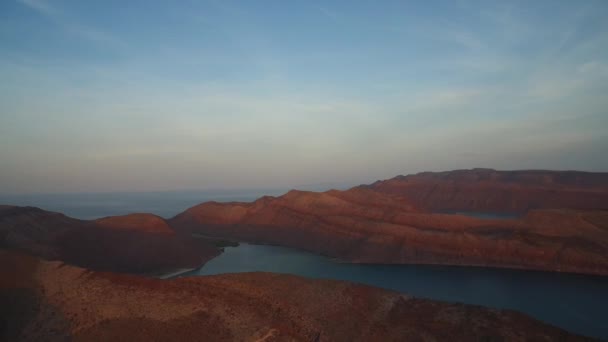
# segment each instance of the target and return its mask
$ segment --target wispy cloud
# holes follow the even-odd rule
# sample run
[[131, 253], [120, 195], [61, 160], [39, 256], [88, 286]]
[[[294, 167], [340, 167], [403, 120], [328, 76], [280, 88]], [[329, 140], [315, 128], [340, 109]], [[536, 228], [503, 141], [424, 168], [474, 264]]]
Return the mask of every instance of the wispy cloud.
[[579, 73], [606, 77], [607, 75], [608, 77], [608, 64], [596, 61], [590, 61], [579, 66], [577, 69]]
[[30, 8], [31, 9], [41, 13], [45, 15], [54, 16], [58, 15], [59, 14], [58, 10], [47, 1], [45, 0], [18, 0], [20, 3]]
[[120, 39], [106, 32], [77, 22], [77, 21], [70, 17], [69, 13], [45, 0], [16, 0], [20, 3], [34, 11], [35, 11], [45, 16], [61, 27], [67, 32], [92, 42], [117, 47], [122, 47], [126, 46]]
[[[79, 0], [11, 0], [25, 12], [24, 23], [2, 22], [4, 43], [0, 53], [0, 63], [0, 121], [0, 158], [7, 165], [0, 173], [0, 187], [38, 190], [64, 184], [71, 189], [131, 186], [141, 190], [158, 186], [180, 186], [276, 184], [277, 173], [293, 184], [338, 179], [365, 181], [423, 169], [447, 169], [477, 165], [508, 168], [543, 167], [608, 168], [602, 153], [608, 148], [607, 124], [608, 90], [608, 27], [602, 17], [608, 8], [608, 3], [587, 1], [591, 9], [571, 1], [540, 4], [471, 2], [460, 9], [450, 2], [429, 7], [403, 2], [398, 5], [370, 7], [334, 3], [295, 5], [288, 3], [265, 9], [245, 1], [175, 5], [171, 2], [147, 2], [144, 6], [109, 3], [105, 11], [93, 14], [87, 6], [69, 6]], [[39, 21], [26, 31], [22, 26], [34, 20]], [[103, 59], [105, 52], [124, 58]], [[145, 12], [146, 20], [131, 24]], [[244, 167], [251, 180], [244, 180]]]
[[324, 16], [336, 22], [340, 19], [340, 15], [338, 13], [331, 10], [326, 7], [322, 6], [317, 6], [318, 11]]

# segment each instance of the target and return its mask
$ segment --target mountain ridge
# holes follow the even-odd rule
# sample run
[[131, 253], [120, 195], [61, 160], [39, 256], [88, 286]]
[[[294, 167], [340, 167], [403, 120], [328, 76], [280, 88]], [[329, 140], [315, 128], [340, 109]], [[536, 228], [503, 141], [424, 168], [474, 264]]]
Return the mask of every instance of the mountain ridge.
[[[353, 187], [347, 191], [331, 190], [320, 192], [292, 190], [280, 196], [263, 196], [251, 202], [206, 202], [198, 204], [167, 220], [151, 214], [133, 214], [88, 221], [73, 219], [59, 213], [46, 212], [41, 209], [10, 206], [0, 207], [0, 240], [4, 244], [50, 259], [64, 259], [86, 267], [114, 270], [141, 248], [141, 267], [150, 270], [154, 268], [145, 259], [156, 260], [151, 264], [164, 265], [161, 259], [153, 255], [153, 249], [172, 251], [166, 258], [182, 261], [171, 263], [177, 268], [199, 266], [222, 251], [204, 246], [202, 255], [195, 252], [197, 243], [190, 237], [191, 233], [247, 242], [280, 245], [301, 249], [350, 262], [371, 263], [473, 265], [608, 275], [608, 210], [553, 209], [554, 198], [591, 181], [579, 178], [592, 174], [596, 182], [605, 178], [606, 174], [576, 173], [575, 183], [564, 190], [560, 184], [550, 190], [551, 197], [539, 206], [550, 208], [530, 209], [522, 217], [509, 219], [482, 219], [459, 215], [435, 213], [417, 197], [403, 191], [387, 191], [387, 182], [402, 182], [398, 176], [383, 182]], [[518, 180], [523, 176], [527, 183], [507, 189], [515, 194], [535, 186], [528, 183], [537, 181], [548, 185], [546, 171], [534, 171], [534, 178], [527, 177], [530, 171], [517, 171], [514, 178], [512, 171], [498, 171], [487, 169], [472, 169], [430, 174], [432, 178], [441, 177], [467, 179], [460, 196], [473, 199], [480, 194], [473, 191], [477, 183], [493, 179], [485, 193], [492, 193], [497, 179]], [[117, 258], [114, 266], [102, 263], [100, 259], [93, 257], [96, 243], [121, 252], [109, 253]], [[604, 196], [608, 194], [600, 186], [594, 193]], [[572, 178], [555, 176], [572, 184]], [[608, 203], [600, 202], [596, 207], [604, 208]], [[88, 256], [89, 260], [83, 264], [83, 256]], [[417, 179], [416, 184], [429, 185]], [[562, 174], [551, 170], [551, 175]], [[103, 256], [108, 252], [98, 251]], [[479, 203], [475, 200], [465, 203]]]
[[97, 220], [81, 220], [69, 217], [60, 213], [46, 211], [35, 207], [27, 207], [5, 206], [0, 212], [0, 246], [23, 251], [50, 260], [60, 260], [76, 265], [102, 271], [137, 273], [145, 273], [171, 270], [177, 268], [195, 268], [219, 254], [220, 250], [205, 243], [201, 240], [177, 233], [169, 227], [165, 220], [152, 214], [139, 214], [105, 218]]
[[[509, 219], [481, 219], [465, 216], [436, 213], [419, 198], [407, 192], [387, 190], [387, 182], [401, 181], [399, 176], [380, 183], [358, 186], [345, 191], [331, 190], [320, 192], [290, 191], [279, 197], [263, 197], [252, 202], [225, 203], [207, 202], [192, 207], [170, 219], [169, 224], [178, 231], [194, 232], [257, 243], [266, 243], [298, 248], [352, 262], [377, 263], [421, 263], [487, 266], [608, 275], [608, 231], [603, 228], [608, 220], [605, 210], [588, 210], [553, 208], [554, 198], [565, 194], [572, 194], [572, 187], [580, 187], [580, 183], [589, 184], [587, 179], [578, 180], [564, 189], [561, 182], [572, 183], [572, 179], [563, 177], [559, 171], [551, 171], [548, 179], [546, 171], [533, 171], [534, 177], [528, 177], [530, 171], [497, 171], [489, 169], [446, 171], [440, 175], [466, 179], [461, 197], [474, 199], [464, 203], [477, 203], [475, 189], [476, 183], [495, 179], [485, 186], [485, 193], [492, 193], [499, 187], [516, 197], [538, 187], [538, 183], [543, 183], [550, 195], [541, 198], [537, 209], [525, 203], [527, 213], [521, 217]], [[578, 203], [587, 203], [589, 194], [597, 194], [608, 199], [608, 191], [578, 191], [576, 195], [585, 197]], [[577, 178], [590, 174], [608, 185], [608, 174], [586, 173], [575, 173]], [[521, 183], [505, 189], [496, 179]], [[602, 202], [592, 208], [608, 209], [608, 202]], [[552, 181], [556, 176], [559, 182]], [[442, 192], [436, 189], [430, 192]]]

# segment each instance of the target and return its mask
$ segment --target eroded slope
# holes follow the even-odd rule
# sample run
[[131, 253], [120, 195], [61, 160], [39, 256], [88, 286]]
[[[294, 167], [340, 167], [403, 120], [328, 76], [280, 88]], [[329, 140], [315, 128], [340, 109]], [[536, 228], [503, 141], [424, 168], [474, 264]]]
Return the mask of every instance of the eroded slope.
[[299, 248], [353, 262], [378, 263], [431, 263], [521, 268], [599, 274], [608, 274], [608, 232], [605, 228], [606, 211], [542, 210], [532, 211], [522, 219], [502, 220], [484, 220], [458, 215], [434, 214], [417, 210], [406, 198], [383, 194], [363, 187], [344, 191], [330, 191], [322, 193], [293, 191], [279, 197], [264, 197], [252, 203], [204, 203], [189, 209], [169, 221], [174, 229], [254, 242], [275, 244]]
[[5, 206], [0, 208], [0, 246], [24, 251], [51, 260], [61, 260], [77, 265], [97, 270], [136, 273], [145, 273], [171, 270], [177, 268], [188, 268], [197, 267], [218, 254], [219, 250], [210, 245], [186, 235], [176, 234], [162, 218], [149, 214], [139, 214], [107, 218], [95, 221], [88, 221], [73, 219], [62, 214], [45, 211], [39, 208]]
[[82, 341], [162, 341], [171, 340], [194, 341], [359, 341], [448, 340], [455, 341], [486, 340], [504, 340], [575, 341], [584, 339], [511, 311], [492, 310], [474, 306], [444, 303], [413, 298], [397, 293], [340, 281], [312, 280], [294, 276], [265, 273], [253, 273], [176, 279], [167, 281], [133, 276], [93, 272], [55, 262], [44, 261], [24, 255], [0, 251], [0, 303], [0, 318], [8, 324], [1, 337], [9, 340]]
[[401, 176], [371, 184], [369, 188], [379, 192], [407, 197], [413, 203], [422, 208], [433, 211], [445, 211], [450, 210], [507, 213], [524, 213], [531, 209], [554, 209], [559, 208], [582, 209], [608, 209], [608, 173], [600, 173], [573, 171], [546, 171], [542, 170], [500, 171], [489, 169], [473, 169], [441, 172], [425, 172], [413, 175]]

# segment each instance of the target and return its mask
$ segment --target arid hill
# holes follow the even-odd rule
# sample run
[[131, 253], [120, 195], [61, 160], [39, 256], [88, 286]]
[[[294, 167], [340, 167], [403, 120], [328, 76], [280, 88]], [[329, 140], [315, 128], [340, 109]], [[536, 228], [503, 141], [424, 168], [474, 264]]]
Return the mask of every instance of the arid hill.
[[[132, 341], [197, 340], [222, 341], [376, 341], [429, 340], [470, 341], [585, 340], [517, 313], [413, 298], [401, 294], [340, 281], [310, 280], [299, 277], [266, 273], [255, 273], [162, 280], [114, 272], [143, 273], [197, 266], [221, 252], [203, 239], [194, 239], [191, 234], [295, 247], [352, 262], [379, 263], [418, 263], [507, 267], [608, 275], [608, 211], [605, 207], [603, 176], [563, 176], [559, 172], [545, 177], [543, 172], [522, 171], [511, 174], [489, 170], [451, 172], [432, 181], [394, 179], [344, 191], [311, 192], [291, 191], [280, 197], [263, 197], [253, 202], [204, 203], [191, 208], [168, 221], [152, 214], [136, 214], [85, 221], [31, 207], [0, 206], [0, 294], [0, 340], [93, 341], [121, 340]], [[466, 216], [432, 213], [439, 210], [526, 212], [520, 219], [479, 219]], [[458, 189], [443, 198], [444, 189]], [[410, 192], [417, 186], [428, 193]]]
[[[293, 190], [280, 197], [263, 197], [253, 202], [204, 203], [191, 208], [168, 221], [152, 214], [137, 214], [84, 221], [30, 207], [0, 207], [0, 243], [9, 247], [25, 250], [45, 258], [63, 260], [91, 269], [127, 272], [147, 272], [172, 268], [195, 267], [216, 255], [220, 250], [190, 236], [192, 232], [215, 237], [294, 247], [352, 262], [371, 263], [411, 263], [489, 266], [607, 275], [608, 271], [608, 210], [583, 210], [579, 208], [605, 208], [607, 195], [604, 173], [534, 171], [501, 171], [475, 169], [440, 173], [426, 173], [398, 178], [344, 191], [310, 192]], [[437, 214], [431, 211], [442, 209], [509, 211], [528, 210], [523, 218], [503, 220], [485, 220], [459, 215]], [[408, 191], [412, 185], [431, 189], [428, 194], [419, 196]], [[442, 190], [445, 185], [458, 190], [450, 195], [450, 190]]]
[[524, 213], [531, 209], [608, 209], [608, 173], [600, 173], [573, 171], [546, 171], [542, 170], [500, 171], [489, 169], [474, 169], [440, 172], [424, 172], [413, 175], [401, 176], [371, 184], [369, 188], [379, 192], [407, 197], [410, 202], [429, 211], [471, 211], [505, 213]]
[[96, 270], [135, 273], [145, 273], [197, 267], [206, 261], [217, 255], [220, 251], [201, 240], [195, 239], [187, 235], [176, 234], [162, 218], [149, 214], [140, 214], [106, 218], [95, 221], [85, 221], [71, 218], [59, 213], [49, 212], [38, 208], [27, 207], [1, 206], [0, 211], [0, 246], [24, 251], [51, 260], [62, 260], [72, 264]]
[[135, 213], [121, 216], [113, 216], [101, 218], [94, 221], [95, 224], [100, 227], [110, 229], [124, 230], [173, 235], [175, 233], [163, 218], [152, 214], [142, 213]]
[[406, 197], [380, 193], [364, 186], [345, 191], [312, 192], [292, 191], [280, 197], [264, 197], [250, 203], [225, 203], [207, 202], [191, 208], [168, 221], [175, 230], [260, 243], [274, 244], [298, 248], [352, 262], [371, 263], [412, 263], [489, 266], [596, 274], [608, 275], [608, 211], [534, 210], [521, 219], [501, 220], [485, 220], [459, 215], [436, 214], [420, 211]]
[[253, 273], [161, 280], [135, 276], [96, 272], [55, 262], [44, 261], [27, 255], [0, 250], [0, 340], [13, 341], [249, 341], [447, 341], [585, 341], [583, 337], [573, 335], [515, 312], [412, 298], [402, 294], [340, 281], [312, 280], [294, 276], [265, 273]]

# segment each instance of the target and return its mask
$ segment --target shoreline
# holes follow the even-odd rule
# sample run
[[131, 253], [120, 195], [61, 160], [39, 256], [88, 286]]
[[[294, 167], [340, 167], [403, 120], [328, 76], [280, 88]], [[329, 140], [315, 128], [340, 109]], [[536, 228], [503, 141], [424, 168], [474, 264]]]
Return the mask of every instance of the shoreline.
[[[273, 243], [253, 242], [240, 239], [231, 239], [240, 245], [234, 246], [223, 247], [222, 252], [211, 259], [218, 257], [224, 252], [224, 248], [237, 248], [243, 245], [252, 245], [276, 247], [290, 249], [326, 258], [333, 263], [342, 264], [373, 266], [429, 266], [444, 267], [467, 268], [473, 268], [495, 270], [534, 272], [570, 275], [605, 278], [608, 277], [608, 273], [600, 271], [579, 271], [567, 269], [555, 269], [538, 267], [522, 266], [514, 264], [488, 263], [480, 263], [466, 262], [460, 263], [452, 262], [430, 261], [413, 260], [410, 262], [375, 262], [351, 260], [344, 259], [323, 253], [320, 253], [312, 250]], [[196, 268], [197, 269], [203, 268], [204, 264]]]
[[181, 268], [169, 273], [165, 273], [154, 277], [155, 278], [163, 280], [171, 279], [177, 277], [181, 275], [198, 269], [199, 268]]

